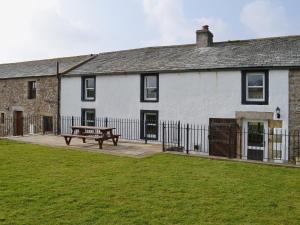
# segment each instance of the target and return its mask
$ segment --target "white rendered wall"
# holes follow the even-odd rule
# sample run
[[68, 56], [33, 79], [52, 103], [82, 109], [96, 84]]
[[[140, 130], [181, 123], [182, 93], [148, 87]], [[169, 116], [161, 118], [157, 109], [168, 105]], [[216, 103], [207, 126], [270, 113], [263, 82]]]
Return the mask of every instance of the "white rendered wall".
[[159, 120], [173, 120], [204, 125], [208, 125], [210, 118], [235, 118], [235, 111], [242, 111], [274, 112], [277, 106], [281, 108], [281, 118], [283, 121], [283, 128], [288, 128], [288, 70], [271, 70], [269, 73], [269, 105], [241, 105], [241, 71], [203, 72], [180, 73], [166, 74], [160, 74], [159, 79], [159, 103], [140, 103], [140, 75], [115, 75], [105, 76], [101, 75], [96, 77], [96, 102], [81, 102], [81, 77], [62, 77], [61, 108], [61, 115], [66, 116], [81, 116], [81, 108], [96, 108], [96, 117], [129, 118], [140, 118], [140, 110], [159, 110]]

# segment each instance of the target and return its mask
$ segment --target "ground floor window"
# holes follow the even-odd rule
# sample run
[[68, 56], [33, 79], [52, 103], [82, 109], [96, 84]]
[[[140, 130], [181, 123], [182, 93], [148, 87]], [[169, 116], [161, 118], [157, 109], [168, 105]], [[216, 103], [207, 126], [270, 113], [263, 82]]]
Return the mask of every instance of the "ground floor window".
[[4, 112], [3, 114], [2, 112], [0, 118], [0, 123], [3, 124], [4, 124], [5, 116]]
[[147, 136], [147, 139], [152, 140], [157, 140], [158, 138], [158, 120], [159, 122], [158, 115], [158, 111], [152, 110], [141, 110], [141, 139], [145, 139]]
[[49, 116], [43, 116], [43, 130], [44, 134], [46, 132], [53, 132], [53, 117]]
[[82, 125], [87, 126], [95, 126], [95, 109], [82, 109]]

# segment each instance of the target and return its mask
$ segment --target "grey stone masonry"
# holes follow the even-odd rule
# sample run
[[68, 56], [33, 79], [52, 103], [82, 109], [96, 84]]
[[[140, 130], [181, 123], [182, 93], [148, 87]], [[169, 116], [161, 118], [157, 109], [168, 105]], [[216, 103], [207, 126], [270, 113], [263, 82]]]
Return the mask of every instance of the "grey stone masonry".
[[297, 130], [295, 129], [300, 130], [300, 70], [290, 70], [289, 77], [289, 129], [290, 131]]
[[[12, 116], [15, 110], [19, 111], [23, 111], [23, 116], [32, 115], [40, 115], [51, 116], [55, 117], [57, 115], [58, 105], [58, 80], [56, 76], [46, 76], [42, 77], [34, 77], [6, 79], [0, 79], [0, 112], [4, 112], [6, 116]], [[36, 99], [28, 99], [28, 81], [36, 81]]]

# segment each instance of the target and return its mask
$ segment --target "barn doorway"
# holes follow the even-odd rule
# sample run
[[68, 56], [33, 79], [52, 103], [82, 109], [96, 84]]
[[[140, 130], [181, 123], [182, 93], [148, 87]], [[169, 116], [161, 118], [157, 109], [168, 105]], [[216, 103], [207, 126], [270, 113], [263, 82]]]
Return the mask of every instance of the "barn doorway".
[[210, 118], [209, 123], [209, 155], [216, 156], [220, 156], [225, 157], [234, 158], [238, 155], [236, 153], [237, 147], [237, 139], [238, 127], [236, 119], [220, 118]]
[[22, 136], [23, 134], [23, 112], [21, 111], [14, 111], [13, 117], [14, 123], [14, 136]]

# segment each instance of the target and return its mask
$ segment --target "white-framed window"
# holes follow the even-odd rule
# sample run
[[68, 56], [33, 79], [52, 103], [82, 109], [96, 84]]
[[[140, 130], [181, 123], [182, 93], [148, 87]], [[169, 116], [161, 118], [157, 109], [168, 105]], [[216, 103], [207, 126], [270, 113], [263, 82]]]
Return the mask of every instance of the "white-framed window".
[[82, 86], [83, 84], [82, 93], [82, 100], [85, 101], [94, 101], [95, 99], [95, 81], [96, 81], [95, 77], [83, 77], [82, 80]]
[[95, 126], [95, 119], [96, 121], [95, 114], [95, 109], [82, 109], [82, 125], [87, 126]]
[[159, 90], [158, 83], [159, 85], [158, 78], [158, 74], [143, 74], [142, 77], [141, 82], [142, 80], [141, 91], [142, 95], [141, 96], [141, 101], [144, 102], [157, 102], [158, 100]]
[[242, 71], [242, 104], [257, 105], [268, 105], [269, 103], [269, 74], [267, 70], [264, 70], [260, 71]]
[[246, 97], [247, 101], [264, 101], [265, 97], [265, 74], [263, 73], [248, 73], [246, 76]]

